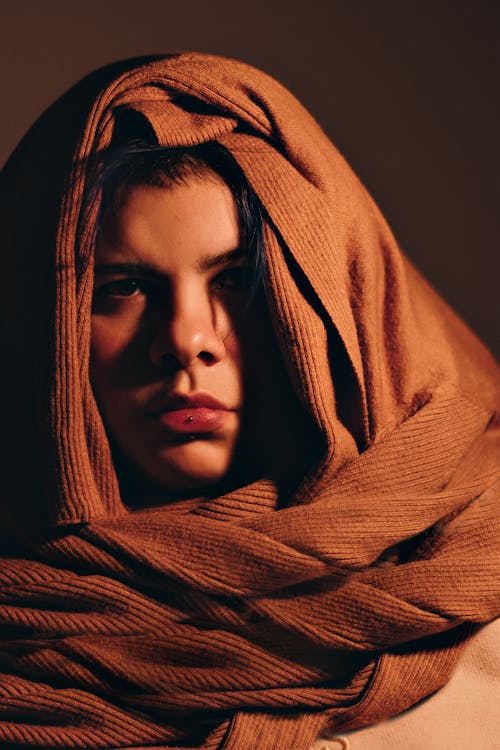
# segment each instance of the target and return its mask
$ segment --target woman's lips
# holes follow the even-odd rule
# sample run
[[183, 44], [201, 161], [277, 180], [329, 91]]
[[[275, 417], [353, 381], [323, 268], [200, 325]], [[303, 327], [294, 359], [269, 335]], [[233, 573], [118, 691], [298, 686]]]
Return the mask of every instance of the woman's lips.
[[173, 393], [167, 400], [151, 413], [151, 416], [172, 431], [177, 433], [198, 434], [214, 432], [221, 428], [227, 418], [237, 410], [230, 408], [208, 393], [187, 394]]
[[222, 408], [194, 407], [188, 407], [184, 408], [179, 408], [164, 411], [156, 415], [156, 419], [175, 432], [184, 433], [206, 433], [213, 432], [220, 428], [226, 419], [233, 411]]

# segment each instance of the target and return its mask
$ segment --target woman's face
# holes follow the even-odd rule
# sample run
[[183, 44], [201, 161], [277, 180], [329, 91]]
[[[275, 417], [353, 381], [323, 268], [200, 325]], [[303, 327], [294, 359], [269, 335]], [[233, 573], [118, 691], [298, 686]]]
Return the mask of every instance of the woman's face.
[[90, 377], [95, 397], [123, 474], [129, 482], [146, 484], [155, 503], [162, 498], [198, 494], [215, 486], [222, 490], [230, 482], [246, 482], [263, 475], [288, 478], [309, 459], [317, 433], [294, 395], [273, 333], [263, 293], [250, 300], [248, 257], [242, 244], [237, 207], [229, 187], [215, 175], [192, 177], [186, 184], [163, 187], [137, 187], [130, 190], [120, 210], [106, 219], [96, 249], [92, 319]]
[[241, 246], [238, 213], [232, 193], [223, 181], [209, 175], [190, 179], [188, 183], [161, 188], [145, 187], [132, 188], [118, 214], [107, 218], [96, 249], [91, 344], [91, 382], [108, 433], [125, 458], [147, 479], [173, 493], [194, 491], [218, 483], [229, 471], [240, 435], [245, 398], [243, 342], [248, 315], [243, 313], [249, 292], [246, 285], [245, 267], [248, 261]]

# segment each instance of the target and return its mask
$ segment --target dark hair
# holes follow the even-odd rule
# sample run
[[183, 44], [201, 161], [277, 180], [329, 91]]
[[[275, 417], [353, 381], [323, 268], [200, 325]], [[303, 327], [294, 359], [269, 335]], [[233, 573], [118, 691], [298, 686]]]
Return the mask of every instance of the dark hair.
[[248, 280], [248, 286], [252, 293], [256, 291], [261, 279], [264, 260], [264, 247], [262, 225], [262, 210], [260, 202], [250, 186], [244, 173], [234, 158], [226, 148], [214, 141], [192, 147], [180, 148], [167, 148], [138, 141], [134, 141], [112, 148], [101, 154], [93, 187], [102, 191], [97, 223], [98, 234], [108, 214], [117, 212], [132, 188], [140, 186], [165, 187], [188, 183], [192, 177], [217, 175], [228, 185], [236, 202], [242, 235], [242, 243], [248, 255], [248, 272], [252, 275]]

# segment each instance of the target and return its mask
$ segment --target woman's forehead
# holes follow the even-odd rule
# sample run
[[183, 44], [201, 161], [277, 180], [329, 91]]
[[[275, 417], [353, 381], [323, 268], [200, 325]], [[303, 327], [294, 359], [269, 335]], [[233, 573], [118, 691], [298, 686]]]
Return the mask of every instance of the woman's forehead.
[[130, 189], [124, 202], [118, 211], [108, 215], [104, 222], [96, 248], [96, 264], [124, 261], [131, 263], [147, 263], [166, 269], [190, 265], [204, 271], [219, 258], [239, 251], [241, 233], [237, 207], [231, 191], [223, 181], [199, 176], [183, 184], [164, 187], [137, 186]]

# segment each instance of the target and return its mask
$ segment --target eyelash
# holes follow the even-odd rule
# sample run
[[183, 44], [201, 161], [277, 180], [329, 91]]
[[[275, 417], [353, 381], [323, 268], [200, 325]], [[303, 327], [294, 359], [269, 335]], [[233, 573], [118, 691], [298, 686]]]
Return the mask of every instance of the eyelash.
[[[133, 293], [140, 290], [147, 294], [150, 290], [149, 289], [150, 285], [140, 279], [130, 278], [125, 278], [123, 279], [119, 279], [105, 283], [96, 290], [96, 294], [100, 296], [123, 297], [137, 296]], [[133, 289], [128, 289], [129, 293], [123, 291], [127, 289], [127, 285], [134, 285]]]
[[[104, 283], [95, 292], [95, 296], [100, 298], [105, 297], [126, 298], [138, 296], [135, 292], [141, 292], [147, 296], [153, 296], [158, 293], [159, 287], [156, 285], [138, 278], [123, 278]], [[230, 268], [222, 271], [211, 280], [211, 285], [216, 291], [239, 292], [247, 291], [251, 285], [251, 274], [250, 269], [244, 266]]]
[[219, 273], [212, 281], [212, 285], [218, 290], [239, 291], [248, 291], [251, 286], [252, 278], [251, 269], [245, 266], [239, 266], [227, 269]]

